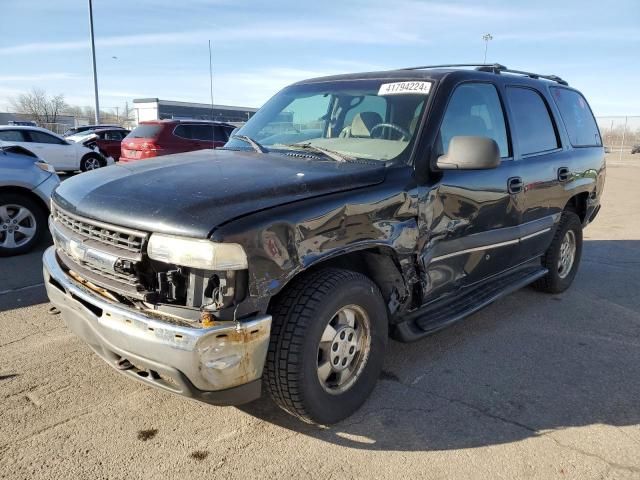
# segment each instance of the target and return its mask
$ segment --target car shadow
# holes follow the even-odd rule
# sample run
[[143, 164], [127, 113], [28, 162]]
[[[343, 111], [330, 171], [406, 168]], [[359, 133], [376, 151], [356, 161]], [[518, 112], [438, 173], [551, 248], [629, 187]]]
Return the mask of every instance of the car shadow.
[[44, 303], [48, 302], [43, 282], [42, 267], [42, 257], [44, 250], [53, 243], [48, 231], [46, 236], [34, 250], [25, 254], [8, 257], [0, 257], [0, 312], [22, 307]]
[[439, 333], [412, 344], [390, 342], [382, 376], [371, 397], [359, 411], [344, 421], [328, 428], [305, 424], [277, 408], [267, 397], [239, 408], [250, 415], [292, 431], [328, 442], [357, 449], [404, 451], [447, 450], [509, 443], [563, 429], [598, 424], [620, 427], [640, 424], [640, 297], [640, 240], [624, 241], [585, 241], [581, 268], [572, 287], [562, 294], [544, 294], [528, 288], [507, 296], [480, 312]]

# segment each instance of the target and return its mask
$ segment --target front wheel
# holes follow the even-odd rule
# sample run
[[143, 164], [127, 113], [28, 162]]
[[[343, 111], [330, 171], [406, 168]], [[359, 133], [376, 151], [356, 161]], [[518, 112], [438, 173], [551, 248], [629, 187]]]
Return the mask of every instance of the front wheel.
[[98, 154], [93, 154], [89, 153], [82, 158], [80, 166], [82, 172], [98, 169], [106, 165], [104, 161]]
[[361, 406], [374, 388], [382, 368], [388, 333], [387, 309], [378, 288], [369, 278], [359, 273], [337, 269], [325, 269], [308, 274], [293, 283], [277, 300], [271, 312], [273, 317], [272, 332], [265, 368], [265, 384], [274, 401], [283, 409], [309, 423], [332, 424], [349, 416]]
[[20, 193], [5, 193], [0, 195], [0, 256], [10, 256], [28, 252], [37, 245], [46, 230], [46, 214], [34, 199]]
[[548, 269], [548, 273], [543, 277], [534, 283], [534, 287], [542, 291], [550, 293], [560, 293], [566, 290], [571, 284], [577, 272], [581, 258], [583, 237], [582, 236], [582, 225], [579, 217], [570, 210], [563, 213], [551, 244], [542, 258], [542, 265]]

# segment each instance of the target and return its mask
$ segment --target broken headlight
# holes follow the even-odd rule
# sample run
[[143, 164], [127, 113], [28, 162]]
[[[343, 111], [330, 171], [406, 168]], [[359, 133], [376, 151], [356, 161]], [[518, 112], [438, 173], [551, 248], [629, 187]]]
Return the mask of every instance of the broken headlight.
[[193, 239], [155, 233], [150, 237], [147, 249], [147, 254], [151, 259], [166, 263], [208, 270], [226, 271], [233, 270], [243, 270], [248, 268], [247, 258], [244, 250], [241, 245], [230, 243], [215, 243], [209, 240]]

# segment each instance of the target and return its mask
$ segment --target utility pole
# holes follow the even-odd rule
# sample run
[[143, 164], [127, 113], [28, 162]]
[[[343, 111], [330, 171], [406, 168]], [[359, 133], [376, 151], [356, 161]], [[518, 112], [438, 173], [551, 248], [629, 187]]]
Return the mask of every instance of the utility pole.
[[[214, 105], [213, 82], [213, 70], [212, 55], [212, 51], [211, 40], [208, 41], [209, 57], [209, 63], [210, 85], [210, 91], [211, 113], [211, 120], [213, 121], [215, 120], [214, 111]], [[215, 133], [216, 129], [215, 127], [211, 129], [212, 133], [212, 149], [215, 149]]]
[[625, 116], [625, 121], [623, 130], [622, 137], [619, 154], [619, 161], [622, 161], [622, 158], [625, 141], [626, 132], [628, 120], [628, 116]]
[[95, 107], [95, 123], [98, 124], [100, 123], [100, 117], [98, 91], [97, 73], [96, 66], [95, 43], [94, 38], [93, 17], [92, 4], [92, 0], [88, 0], [89, 11], [90, 33], [90, 38], [92, 54], [93, 79], [94, 83]]
[[490, 42], [493, 38], [493, 36], [489, 33], [482, 35], [483, 42], [484, 41], [485, 42], [485, 46], [484, 57], [483, 63], [486, 64], [487, 54], [489, 40]]

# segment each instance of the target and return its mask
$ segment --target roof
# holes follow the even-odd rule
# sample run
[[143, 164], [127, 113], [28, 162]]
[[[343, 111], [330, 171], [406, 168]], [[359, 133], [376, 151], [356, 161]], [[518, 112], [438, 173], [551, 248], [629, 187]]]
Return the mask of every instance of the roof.
[[257, 112], [257, 108], [250, 107], [234, 106], [214, 104], [214, 105], [204, 103], [184, 102], [178, 101], [164, 100], [157, 98], [143, 98], [139, 99], [134, 99], [132, 103], [158, 103], [159, 105], [174, 106], [185, 107], [214, 109], [221, 110], [237, 110], [253, 112]]
[[140, 121], [139, 124], [158, 123], [187, 123], [191, 124], [196, 123], [216, 125], [230, 126], [235, 128], [235, 126], [227, 122], [221, 121], [217, 121], [198, 119], [159, 119], [155, 120], [148, 120]]
[[25, 130], [38, 131], [59, 137], [61, 136], [45, 128], [33, 126], [11, 125], [0, 125], [0, 130]]
[[[568, 84], [559, 77], [554, 75], [545, 75], [517, 70], [512, 70], [499, 64], [455, 64], [453, 65], [427, 66], [403, 68], [392, 70], [343, 74], [309, 79], [292, 84], [297, 85], [337, 81], [362, 80], [387, 80], [391, 81], [410, 80], [423, 80], [438, 81], [450, 75], [454, 75], [463, 78], [486, 78], [497, 79], [495, 78], [514, 80], [520, 83], [538, 83], [544, 80], [564, 85]], [[470, 70], [469, 67], [477, 67]]]

